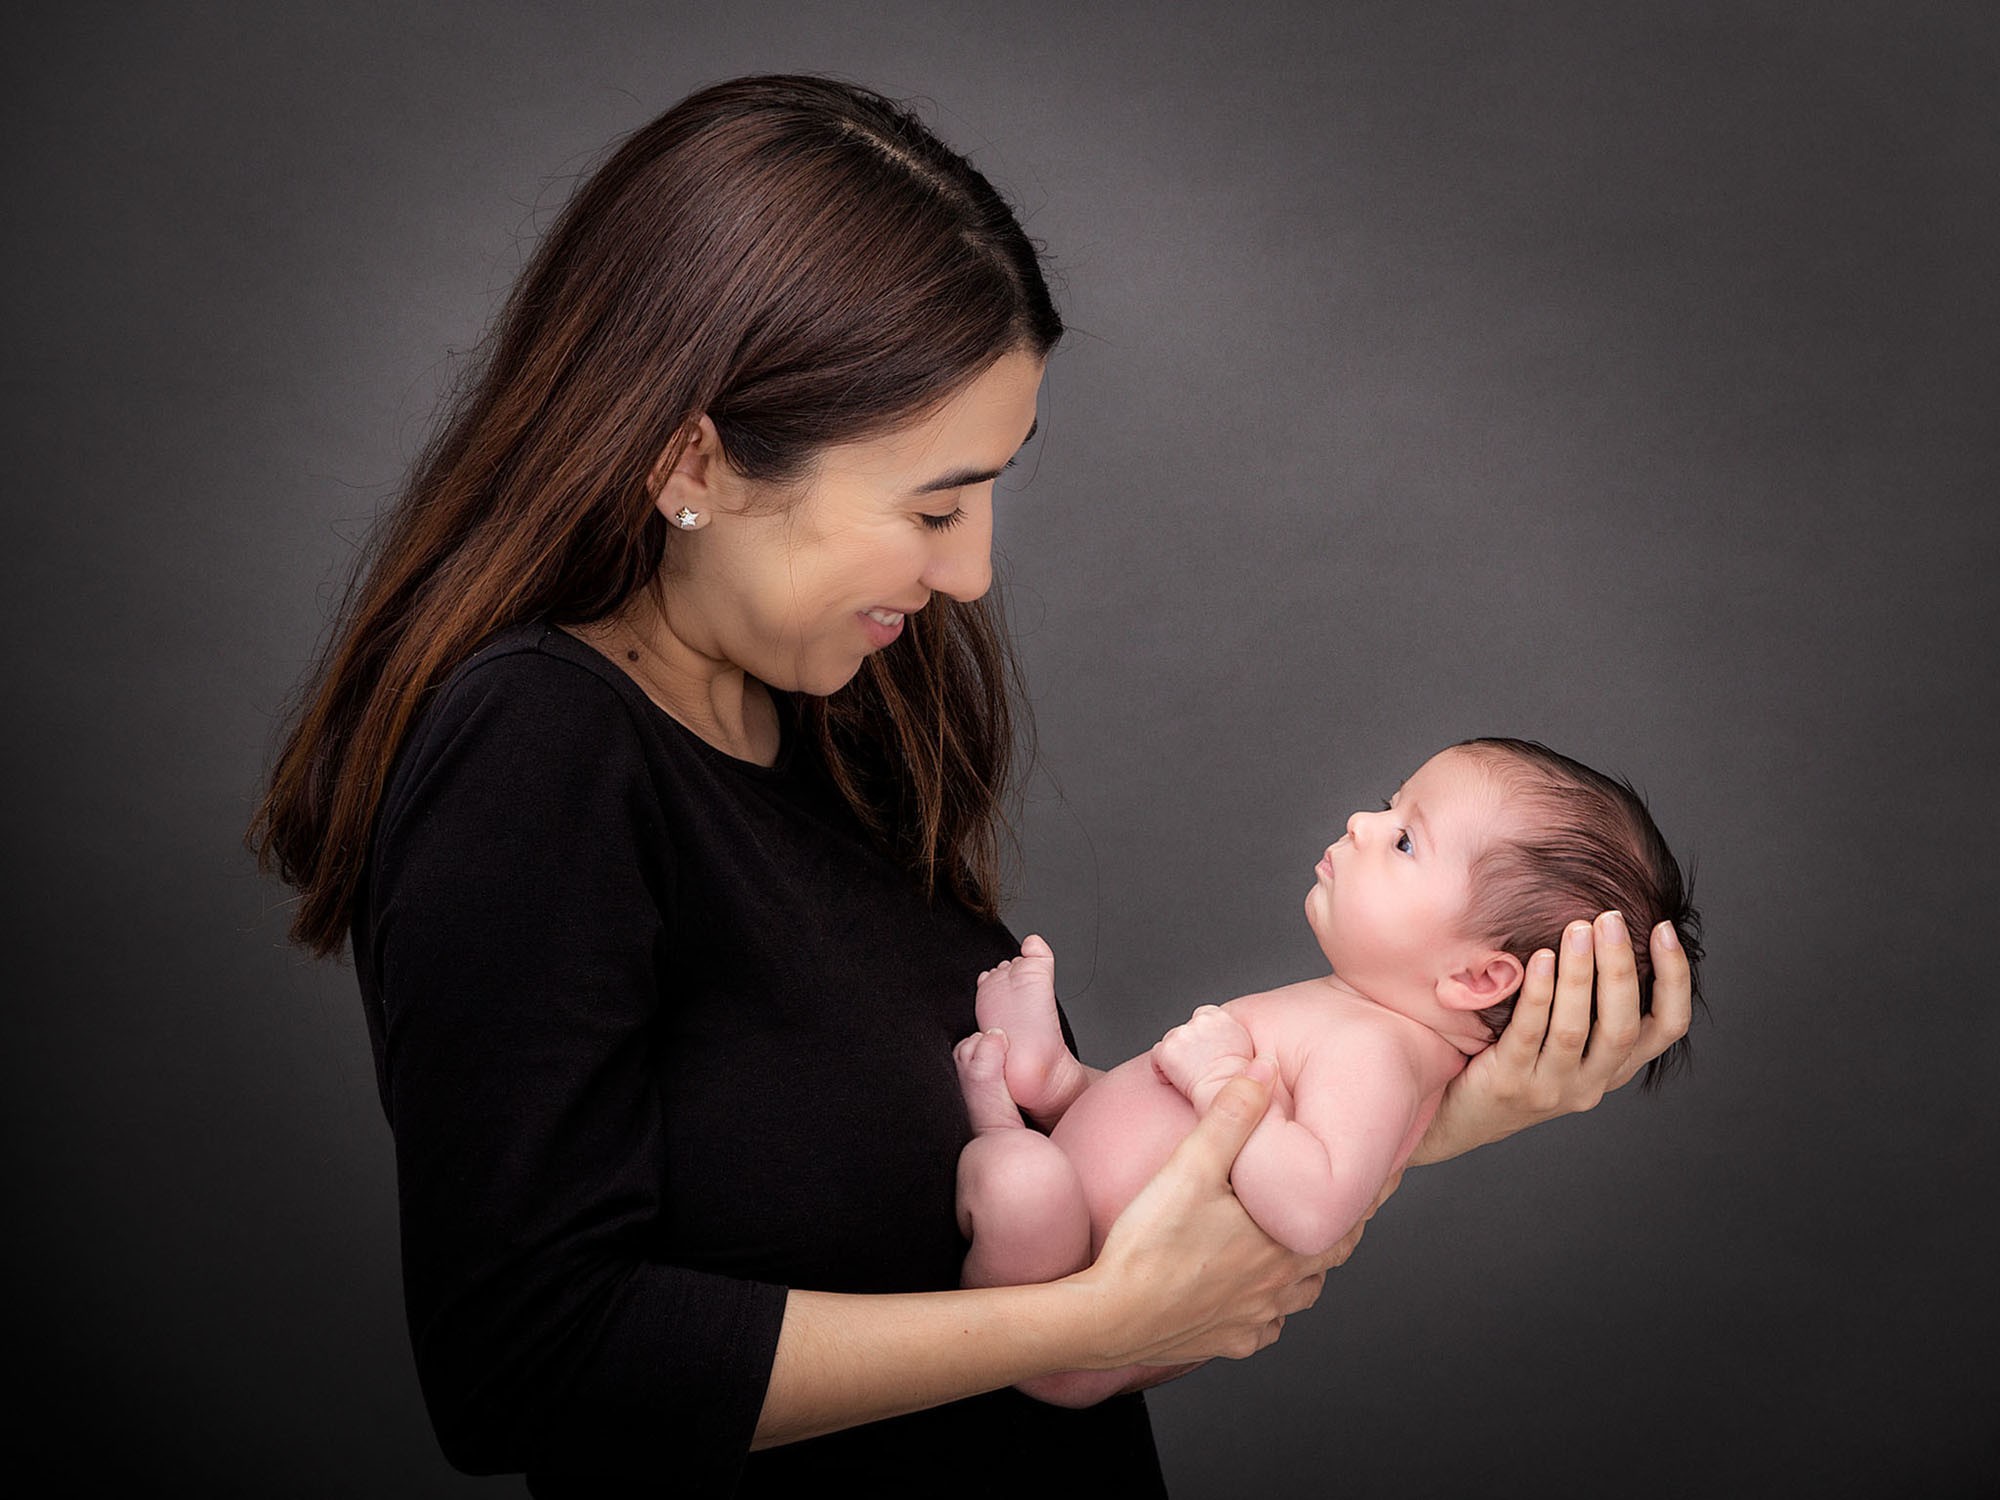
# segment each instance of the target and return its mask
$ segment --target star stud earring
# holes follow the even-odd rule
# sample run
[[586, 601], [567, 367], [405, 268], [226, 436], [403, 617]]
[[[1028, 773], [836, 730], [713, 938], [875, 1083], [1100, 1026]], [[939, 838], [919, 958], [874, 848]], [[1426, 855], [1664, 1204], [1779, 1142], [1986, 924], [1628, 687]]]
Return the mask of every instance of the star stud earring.
[[684, 530], [694, 530], [700, 525], [701, 519], [700, 513], [684, 506], [673, 515], [672, 520], [675, 525]]

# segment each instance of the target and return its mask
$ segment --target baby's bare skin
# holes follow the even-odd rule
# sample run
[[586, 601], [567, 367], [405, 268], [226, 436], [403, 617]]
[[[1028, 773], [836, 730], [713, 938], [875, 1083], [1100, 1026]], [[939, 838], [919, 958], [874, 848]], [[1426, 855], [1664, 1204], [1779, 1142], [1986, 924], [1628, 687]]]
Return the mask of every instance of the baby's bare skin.
[[[959, 1212], [970, 1246], [964, 1281], [979, 1286], [1059, 1277], [1082, 1267], [1226, 1083], [1254, 1061], [1275, 1071], [1271, 1105], [1234, 1161], [1229, 1182], [1241, 1206], [1278, 1244], [1302, 1256], [1322, 1256], [1360, 1223], [1423, 1134], [1448, 1084], [1492, 1038], [1482, 1015], [1521, 986], [1524, 961], [1468, 927], [1475, 867], [1486, 850], [1532, 826], [1535, 815], [1510, 782], [1467, 746], [1432, 755], [1378, 810], [1355, 812], [1315, 865], [1303, 915], [1332, 971], [1320, 977], [1200, 1009], [1145, 1056], [1099, 1076], [1080, 1066], [1065, 1046], [1055, 1002], [1053, 954], [1038, 937], [1025, 940], [1021, 955], [980, 976], [976, 1002], [982, 1033], [957, 1051], [974, 1137], [961, 1158]], [[1082, 1403], [1162, 1375], [1113, 1371], [1109, 1377], [1066, 1375], [1024, 1389], [1050, 1400]], [[1046, 1138], [1023, 1127], [1022, 1109], [1051, 1132]]]
[[[1273, 1105], [1236, 1160], [1231, 1182], [1246, 1211], [1276, 1240], [1301, 1254], [1323, 1253], [1361, 1219], [1422, 1134], [1446, 1085], [1465, 1066], [1466, 1054], [1428, 1026], [1351, 991], [1331, 975], [1201, 1008], [1145, 1055], [1095, 1077], [1075, 1062], [1062, 1038], [1056, 1007], [1053, 954], [1032, 937], [1019, 957], [981, 976], [976, 997], [981, 1031], [955, 1051], [975, 1135], [960, 1164], [960, 1226], [971, 1241], [963, 1279], [967, 1286], [1018, 1284], [1063, 1276], [1089, 1263], [1118, 1214], [1160, 1167], [1221, 1087], [1259, 1055], [1276, 1063]], [[1022, 1387], [1042, 1399], [1079, 1406], [1180, 1372], [1144, 1368], [1057, 1376]], [[1054, 1127], [1048, 1138], [1024, 1127], [1015, 1086], [1036, 1102], [1030, 1113]]]
[[1021, 955], [981, 974], [977, 990], [976, 1011], [982, 1029], [1006, 1033], [1005, 1084], [1011, 1102], [1028, 1116], [1051, 1127], [1099, 1073], [1080, 1064], [1064, 1041], [1054, 1007], [1054, 955], [1045, 940], [1031, 934], [1024, 942]]

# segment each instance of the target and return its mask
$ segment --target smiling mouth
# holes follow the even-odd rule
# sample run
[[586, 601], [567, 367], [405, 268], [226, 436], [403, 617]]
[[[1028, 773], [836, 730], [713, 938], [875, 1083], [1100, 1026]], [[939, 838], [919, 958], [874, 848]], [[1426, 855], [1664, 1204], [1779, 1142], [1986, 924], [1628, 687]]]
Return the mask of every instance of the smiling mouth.
[[893, 628], [902, 624], [905, 618], [904, 612], [878, 608], [871, 608], [861, 611], [869, 618], [887, 628]]

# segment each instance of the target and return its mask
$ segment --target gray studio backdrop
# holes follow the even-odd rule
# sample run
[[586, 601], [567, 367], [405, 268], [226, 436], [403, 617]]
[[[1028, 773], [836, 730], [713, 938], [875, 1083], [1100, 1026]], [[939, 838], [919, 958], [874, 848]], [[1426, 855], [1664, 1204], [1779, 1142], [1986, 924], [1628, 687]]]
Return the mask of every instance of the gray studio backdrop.
[[1988, 4], [1235, 4], [1210, 8], [1074, 4], [43, 6], [13, 12], [5, 64], [6, 763], [10, 1328], [34, 1395], [11, 1447], [50, 1490], [185, 1476], [216, 1495], [423, 1496], [520, 1487], [452, 1475], [431, 1445], [401, 1324], [390, 1157], [350, 972], [285, 950], [285, 892], [255, 876], [238, 843], [288, 693], [321, 636], [345, 568], [538, 231], [601, 149], [699, 83], [746, 71], [825, 69], [913, 98], [1010, 193], [1053, 256], [1073, 333], [1050, 369], [1038, 443], [999, 501], [1003, 570], [1040, 720], [1014, 923], [1054, 941], [1077, 1029], [1100, 1061], [1136, 1051], [1193, 1005], [1313, 969], [1298, 902], [1335, 823], [1454, 737], [1526, 733], [1635, 778], [1700, 874], [1713, 1009], [1691, 1078], [1412, 1177], [1317, 1308], [1256, 1361], [1212, 1368], [1152, 1398], [1178, 1495], [1990, 1494], [1997, 1475], [1992, 953], [1996, 630], [1996, 32]]

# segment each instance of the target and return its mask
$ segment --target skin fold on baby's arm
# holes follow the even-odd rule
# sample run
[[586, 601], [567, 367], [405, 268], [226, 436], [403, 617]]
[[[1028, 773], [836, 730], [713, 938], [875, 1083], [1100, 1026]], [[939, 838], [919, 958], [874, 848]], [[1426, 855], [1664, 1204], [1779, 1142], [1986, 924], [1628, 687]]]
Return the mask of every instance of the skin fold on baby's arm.
[[[1408, 1052], [1389, 1031], [1358, 1017], [1335, 1020], [1320, 1015], [1312, 1026], [1288, 1028], [1287, 1044], [1269, 1049], [1282, 1062], [1273, 1104], [1235, 1162], [1231, 1182], [1246, 1210], [1272, 1238], [1299, 1254], [1321, 1254], [1359, 1223], [1414, 1142], [1419, 1118], [1427, 1119], [1435, 1098]], [[1161, 1039], [1151, 1054], [1155, 1071], [1200, 1110], [1258, 1054], [1256, 1037], [1229, 1008], [1205, 1006]]]

